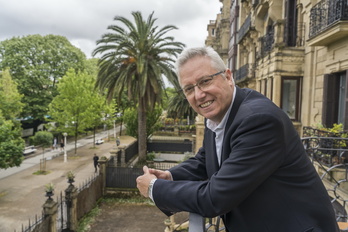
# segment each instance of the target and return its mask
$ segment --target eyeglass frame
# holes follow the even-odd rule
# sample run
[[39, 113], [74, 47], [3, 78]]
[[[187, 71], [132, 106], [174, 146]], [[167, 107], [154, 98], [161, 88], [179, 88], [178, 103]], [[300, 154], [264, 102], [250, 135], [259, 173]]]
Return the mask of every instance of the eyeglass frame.
[[[201, 90], [204, 91], [200, 86], [203, 82], [201, 82], [208, 79], [206, 78], [210, 78], [210, 80], [211, 82], [214, 78], [215, 77], [226, 72], [226, 70], [222, 70], [224, 71], [220, 71], [214, 74], [209, 75], [201, 77], [200, 80], [197, 81], [196, 84], [186, 86], [180, 90], [185, 94], [183, 95], [187, 96], [191, 95], [194, 91], [194, 88], [197, 87]], [[192, 92], [186, 93], [185, 89], [189, 88], [187, 87], [192, 88]], [[208, 87], [211, 83], [210, 83], [204, 87]]]

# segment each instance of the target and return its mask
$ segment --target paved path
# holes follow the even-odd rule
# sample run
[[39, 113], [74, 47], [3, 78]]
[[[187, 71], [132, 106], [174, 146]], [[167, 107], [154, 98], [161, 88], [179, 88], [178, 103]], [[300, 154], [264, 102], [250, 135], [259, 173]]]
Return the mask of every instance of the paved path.
[[[76, 157], [74, 154], [74, 142], [67, 144], [68, 161], [64, 163], [63, 152], [55, 151], [49, 151], [45, 152], [45, 156], [48, 160], [45, 168], [50, 172], [46, 175], [34, 175], [33, 173], [40, 169], [39, 165], [42, 154], [36, 156], [25, 160], [20, 167], [11, 168], [6, 170], [0, 170], [0, 232], [8, 232], [21, 231], [21, 225], [28, 225], [29, 218], [32, 222], [35, 218], [35, 214], [40, 215], [42, 210], [42, 206], [46, 199], [44, 189], [44, 185], [52, 182], [55, 186], [55, 197], [67, 188], [68, 184], [66, 178], [67, 172], [71, 171], [76, 174], [75, 183], [77, 187], [95, 174], [92, 158], [95, 152], [99, 157], [104, 156], [109, 157], [109, 151], [116, 148], [116, 144], [114, 139], [107, 143], [108, 131], [97, 134], [96, 138], [103, 138], [106, 142], [93, 148], [93, 136], [78, 140], [78, 149]], [[125, 144], [130, 138], [127, 136], [121, 136], [121, 144]]]

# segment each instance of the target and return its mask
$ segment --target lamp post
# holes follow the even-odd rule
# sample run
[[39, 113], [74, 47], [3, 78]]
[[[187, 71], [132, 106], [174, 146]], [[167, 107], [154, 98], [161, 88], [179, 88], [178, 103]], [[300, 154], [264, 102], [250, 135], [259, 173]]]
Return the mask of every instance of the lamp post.
[[64, 162], [67, 162], [67, 158], [66, 145], [66, 141], [67, 133], [65, 132], [63, 133], [64, 139]]
[[116, 120], [113, 121], [114, 131], [114, 137], [116, 140]]

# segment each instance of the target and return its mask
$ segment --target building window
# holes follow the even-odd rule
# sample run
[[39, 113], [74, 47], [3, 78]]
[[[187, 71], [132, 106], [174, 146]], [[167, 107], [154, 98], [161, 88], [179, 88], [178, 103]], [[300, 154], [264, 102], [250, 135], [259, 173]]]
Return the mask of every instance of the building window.
[[348, 128], [348, 117], [346, 117], [348, 108], [348, 101], [347, 94], [348, 96], [348, 91], [347, 81], [348, 71], [346, 72], [337, 73], [325, 75], [324, 79], [323, 100], [323, 104], [322, 121], [323, 125], [327, 127], [331, 127], [335, 124], [343, 124], [346, 131]]
[[282, 77], [281, 96], [281, 107], [286, 114], [287, 112], [287, 114], [291, 120], [295, 121], [299, 121], [300, 111], [300, 105], [301, 81], [301, 77]]

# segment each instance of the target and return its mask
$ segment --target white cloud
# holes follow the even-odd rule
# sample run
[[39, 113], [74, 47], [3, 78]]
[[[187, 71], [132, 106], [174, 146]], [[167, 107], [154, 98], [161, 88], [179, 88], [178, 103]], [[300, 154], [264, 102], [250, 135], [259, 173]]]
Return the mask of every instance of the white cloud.
[[50, 34], [62, 35], [68, 38], [72, 44], [80, 48], [89, 58], [96, 45], [96, 41], [101, 38], [102, 34], [107, 33], [107, 26], [115, 24], [114, 16], [122, 16], [132, 20], [131, 11], [140, 11], [145, 19], [153, 11], [158, 26], [170, 25], [174, 25], [180, 28], [172, 33], [177, 41], [185, 43], [188, 47], [204, 45], [204, 41], [207, 35], [207, 25], [210, 20], [215, 20], [221, 6], [220, 0], [109, 0], [5, 0], [0, 0], [0, 40], [8, 39], [17, 36], [23, 36], [31, 34], [39, 34], [43, 35]]

